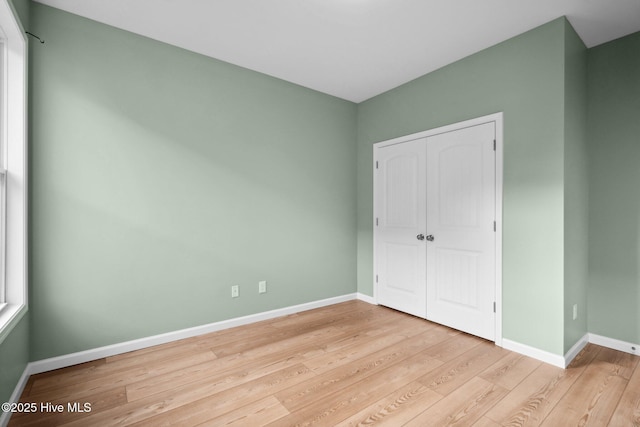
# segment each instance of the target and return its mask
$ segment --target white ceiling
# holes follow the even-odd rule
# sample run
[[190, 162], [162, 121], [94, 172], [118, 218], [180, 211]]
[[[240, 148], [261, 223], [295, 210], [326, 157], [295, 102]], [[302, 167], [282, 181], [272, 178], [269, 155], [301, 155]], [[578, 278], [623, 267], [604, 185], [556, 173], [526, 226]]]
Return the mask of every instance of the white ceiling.
[[41, 3], [161, 41], [260, 72], [351, 101], [360, 102], [455, 61], [564, 15], [568, 18], [586, 45], [591, 47], [640, 30], [640, 0], [36, 0]]

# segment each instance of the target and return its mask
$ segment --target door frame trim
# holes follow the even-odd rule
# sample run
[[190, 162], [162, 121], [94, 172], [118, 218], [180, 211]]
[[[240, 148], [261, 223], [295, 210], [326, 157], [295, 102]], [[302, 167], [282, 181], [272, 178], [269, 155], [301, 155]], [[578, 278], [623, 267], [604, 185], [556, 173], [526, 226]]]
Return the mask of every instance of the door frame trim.
[[377, 242], [375, 220], [377, 216], [375, 208], [376, 204], [375, 170], [378, 159], [378, 149], [385, 147], [470, 127], [493, 122], [495, 127], [496, 149], [495, 176], [495, 205], [496, 233], [495, 274], [496, 279], [495, 288], [496, 311], [495, 324], [495, 344], [501, 347], [503, 339], [502, 332], [502, 255], [503, 229], [503, 119], [503, 111], [492, 114], [431, 129], [378, 142], [373, 144], [373, 161], [372, 166], [373, 190], [373, 204], [372, 208], [373, 218], [373, 299], [378, 305], [378, 285], [376, 281], [377, 268], [376, 264], [377, 256], [376, 252]]

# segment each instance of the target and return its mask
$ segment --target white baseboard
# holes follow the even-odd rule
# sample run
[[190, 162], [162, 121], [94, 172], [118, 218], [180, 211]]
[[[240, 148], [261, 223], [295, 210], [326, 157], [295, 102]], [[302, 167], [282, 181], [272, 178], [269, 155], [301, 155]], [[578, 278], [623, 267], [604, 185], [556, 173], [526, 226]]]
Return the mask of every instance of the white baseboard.
[[640, 355], [640, 345], [598, 335], [590, 333], [589, 332], [588, 337], [589, 342], [598, 345], [612, 349], [636, 355]]
[[502, 347], [506, 349], [541, 361], [561, 368], [565, 368], [565, 357], [558, 355], [523, 344], [506, 339], [502, 339]]
[[578, 354], [589, 342], [589, 334], [585, 334], [582, 338], [575, 343], [569, 351], [565, 354], [564, 359], [564, 367], [565, 369]]
[[249, 315], [213, 323], [129, 341], [69, 354], [37, 361], [29, 363], [28, 367], [30, 375], [70, 366], [149, 347], [209, 333], [296, 313], [356, 299], [358, 294], [353, 293], [297, 305]]
[[505, 339], [503, 339], [503, 348], [513, 351], [562, 368], [566, 368], [582, 349], [589, 343], [616, 350], [636, 355], [640, 355], [640, 345], [606, 337], [590, 333], [586, 333], [564, 356], [564, 357], [516, 342]]
[[357, 295], [357, 299], [368, 303], [373, 305], [377, 305], [377, 304], [374, 298], [372, 297], [358, 292], [356, 295]]

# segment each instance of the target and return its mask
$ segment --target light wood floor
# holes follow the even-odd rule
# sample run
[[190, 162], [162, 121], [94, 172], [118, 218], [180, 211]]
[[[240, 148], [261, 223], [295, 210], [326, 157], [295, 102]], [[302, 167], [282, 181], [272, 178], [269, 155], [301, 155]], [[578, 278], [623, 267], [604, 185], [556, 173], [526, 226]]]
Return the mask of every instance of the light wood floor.
[[[493, 343], [382, 307], [353, 301], [99, 360], [35, 376], [29, 379], [21, 401], [64, 405], [64, 413], [15, 414], [9, 426], [109, 426], [118, 425], [155, 426], [229, 425], [248, 426], [340, 425], [435, 426], [447, 425], [482, 426], [640, 426], [640, 357], [588, 344], [569, 369], [563, 370], [497, 347]], [[68, 413], [67, 403], [91, 403], [91, 412]]]

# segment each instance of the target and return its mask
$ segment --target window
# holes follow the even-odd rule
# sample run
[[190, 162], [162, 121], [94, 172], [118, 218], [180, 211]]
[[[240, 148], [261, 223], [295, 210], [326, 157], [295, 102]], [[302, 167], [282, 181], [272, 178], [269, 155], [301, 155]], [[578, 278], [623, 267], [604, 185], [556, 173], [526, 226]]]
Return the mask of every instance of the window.
[[8, 0], [0, 0], [0, 341], [4, 338], [13, 325], [26, 311], [27, 299], [26, 244], [27, 223], [26, 196], [26, 56], [27, 43], [26, 39]]
[[6, 145], [4, 135], [4, 131], [6, 127], [5, 118], [3, 113], [5, 109], [5, 72], [4, 68], [5, 58], [5, 45], [4, 40], [0, 40], [0, 80], [3, 84], [0, 88], [0, 100], [3, 100], [0, 104], [0, 131], [3, 135], [0, 138], [0, 312], [6, 307], [5, 272], [5, 257], [6, 241], [5, 237], [6, 215], [6, 206], [5, 202], [6, 184], [5, 147]]

